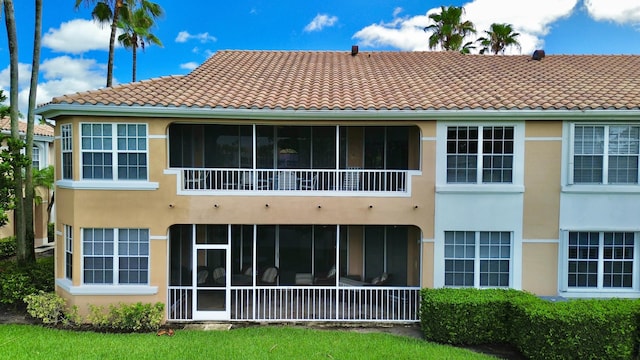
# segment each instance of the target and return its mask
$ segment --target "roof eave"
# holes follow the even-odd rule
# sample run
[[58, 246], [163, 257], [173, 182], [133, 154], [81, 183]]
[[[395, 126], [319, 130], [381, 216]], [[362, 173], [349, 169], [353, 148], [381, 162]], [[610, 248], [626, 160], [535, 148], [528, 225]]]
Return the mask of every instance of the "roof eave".
[[631, 118], [637, 119], [640, 115], [640, 109], [594, 109], [586, 110], [564, 109], [501, 109], [497, 110], [475, 109], [435, 109], [417, 110], [383, 109], [374, 110], [360, 109], [345, 110], [341, 109], [311, 110], [279, 109], [251, 109], [187, 107], [143, 106], [93, 105], [65, 104], [47, 104], [37, 109], [35, 113], [49, 119], [54, 119], [60, 116], [76, 116], [80, 115], [114, 117], [124, 116], [129, 117], [168, 117], [191, 118], [214, 118], [256, 120], [301, 120], [308, 119], [323, 120], [426, 120], [431, 119], [464, 120], [553, 120], [559, 119], [604, 120], [625, 120]]

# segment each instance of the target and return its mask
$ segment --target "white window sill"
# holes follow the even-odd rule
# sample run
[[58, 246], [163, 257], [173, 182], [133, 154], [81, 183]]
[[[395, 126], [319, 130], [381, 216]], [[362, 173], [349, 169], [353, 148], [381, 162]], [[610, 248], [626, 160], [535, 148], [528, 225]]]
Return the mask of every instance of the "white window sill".
[[558, 295], [567, 298], [640, 298], [640, 291], [633, 289], [613, 289], [609, 290], [595, 289], [572, 289], [564, 291], [559, 291]]
[[111, 181], [107, 180], [86, 180], [82, 181], [64, 180], [58, 180], [55, 185], [61, 188], [83, 190], [157, 190], [159, 187], [159, 183], [146, 181], [121, 181], [115, 180]]
[[436, 193], [524, 193], [525, 189], [523, 185], [507, 184], [445, 184], [436, 186]]
[[634, 185], [596, 184], [583, 184], [574, 184], [572, 185], [566, 185], [562, 186], [562, 193], [603, 193], [610, 194], [614, 193], [625, 194], [640, 194], [640, 185]]
[[158, 293], [158, 289], [157, 286], [142, 285], [89, 285], [73, 286], [71, 280], [64, 278], [66, 279], [56, 279], [55, 282], [57, 286], [71, 295], [154, 295]]

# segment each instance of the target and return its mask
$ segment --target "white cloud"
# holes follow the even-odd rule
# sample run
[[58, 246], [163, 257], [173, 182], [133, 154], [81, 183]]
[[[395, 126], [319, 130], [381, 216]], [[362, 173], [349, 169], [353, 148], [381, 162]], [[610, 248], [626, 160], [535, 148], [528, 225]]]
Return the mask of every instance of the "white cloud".
[[327, 14], [318, 14], [310, 23], [305, 26], [304, 31], [308, 32], [319, 31], [326, 27], [330, 27], [334, 25], [338, 21], [338, 17], [334, 16], [331, 16]]
[[191, 70], [189, 71], [193, 70], [199, 66], [199, 64], [195, 62], [189, 62], [181, 64], [180, 63], [180, 68], [182, 69]]
[[78, 54], [93, 50], [108, 50], [110, 33], [110, 26], [106, 25], [101, 25], [91, 20], [79, 19], [61, 23], [59, 28], [50, 28], [42, 38], [42, 46], [53, 50], [59, 52]]
[[592, 17], [596, 20], [604, 20], [613, 21], [617, 23], [623, 24], [627, 23], [636, 24], [640, 23], [640, 5], [637, 1], [625, 0], [584, 0], [584, 5], [591, 17]]
[[[40, 72], [36, 103], [40, 104], [49, 102], [54, 97], [77, 92], [99, 88], [104, 86], [106, 81], [106, 76], [105, 65], [97, 63], [95, 59], [83, 59], [73, 58], [69, 56], [62, 56], [45, 60], [40, 65]], [[31, 66], [26, 64], [20, 64], [20, 77], [19, 108], [21, 113], [26, 116], [28, 103], [30, 70]], [[4, 89], [6, 95], [8, 95], [9, 84], [6, 75], [9, 71], [9, 66], [0, 72], [0, 88]]]
[[182, 31], [178, 33], [175, 42], [179, 43], [183, 43], [193, 39], [201, 42], [202, 43], [212, 42], [216, 42], [217, 38], [211, 35], [207, 32], [196, 34], [191, 34], [186, 31]]
[[[515, 31], [520, 33], [521, 52], [527, 54], [540, 47], [543, 43], [543, 37], [549, 33], [551, 24], [562, 18], [570, 16], [579, 0], [539, 0], [534, 2], [529, 0], [511, 0], [507, 2], [502, 0], [475, 0], [462, 5], [465, 9], [464, 20], [469, 20], [474, 23], [478, 32], [476, 36], [482, 36], [492, 23], [508, 23], [512, 25]], [[403, 18], [394, 17], [393, 21], [370, 25], [353, 34], [353, 38], [358, 40], [363, 46], [380, 47], [392, 47], [408, 51], [428, 50], [428, 34], [422, 30], [430, 24], [429, 14], [440, 12], [440, 7], [428, 10], [426, 14]], [[517, 49], [511, 49], [512, 53], [519, 53]], [[400, 13], [393, 11], [396, 15]]]

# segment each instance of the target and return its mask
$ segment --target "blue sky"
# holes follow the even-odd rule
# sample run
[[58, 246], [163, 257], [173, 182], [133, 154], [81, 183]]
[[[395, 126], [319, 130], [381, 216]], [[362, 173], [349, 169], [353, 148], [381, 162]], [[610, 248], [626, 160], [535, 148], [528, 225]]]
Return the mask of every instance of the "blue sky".
[[[640, 54], [640, 0], [482, 0], [441, 2], [426, 0], [333, 0], [313, 1], [239, 0], [224, 2], [205, 0], [156, 0], [166, 12], [152, 32], [163, 41], [164, 47], [150, 46], [138, 56], [138, 80], [170, 75], [186, 74], [218, 50], [330, 50], [349, 51], [352, 45], [359, 45], [362, 51], [412, 51], [427, 50], [428, 35], [421, 29], [429, 24], [428, 14], [439, 11], [441, 5], [464, 6], [466, 19], [473, 21], [480, 35], [492, 23], [511, 23], [520, 34], [521, 49], [510, 49], [511, 54], [528, 54], [541, 47], [549, 54]], [[43, 20], [43, 43], [37, 103], [42, 103], [62, 94], [99, 88], [105, 86], [109, 27], [96, 25], [90, 18], [90, 8], [84, 6], [76, 11], [71, 0], [44, 1]], [[30, 71], [33, 31], [33, 0], [14, 0], [19, 40], [21, 91], [20, 95], [21, 111], [25, 113]], [[114, 84], [131, 82], [131, 52], [119, 47], [115, 55]], [[0, 29], [0, 88], [9, 93], [9, 60], [5, 26]]]

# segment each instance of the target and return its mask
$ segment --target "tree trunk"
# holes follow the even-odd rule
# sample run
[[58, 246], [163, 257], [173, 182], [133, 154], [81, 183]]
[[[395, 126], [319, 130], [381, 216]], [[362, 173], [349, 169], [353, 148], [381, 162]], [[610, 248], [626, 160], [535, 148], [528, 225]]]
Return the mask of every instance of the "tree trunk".
[[16, 161], [21, 157], [20, 151], [20, 147], [15, 145], [20, 143], [18, 101], [18, 65], [19, 67], [18, 54], [17, 33], [15, 20], [13, 0], [3, 0], [10, 61], [10, 108], [11, 130], [11, 139], [14, 143], [11, 149], [12, 156], [14, 161], [13, 169], [15, 206], [14, 213], [14, 224], [16, 240], [16, 250], [17, 260], [19, 264], [25, 264], [27, 255], [26, 253], [25, 234], [24, 204], [22, 200], [23, 189], [22, 166], [20, 161]]
[[[26, 152], [27, 159], [31, 160], [33, 151], [34, 123], [38, 78], [40, 58], [42, 18], [42, 0], [35, 0], [35, 22], [33, 52], [32, 67], [28, 106], [26, 142]], [[25, 203], [24, 207], [25, 217], [25, 254], [26, 252], [25, 262], [31, 263], [35, 263], [35, 251], [34, 247], [35, 243], [34, 218], [34, 190], [32, 166], [28, 166], [25, 172], [26, 176], [25, 181]]]
[[137, 62], [137, 39], [135, 35], [134, 35], [133, 39], [135, 40], [132, 47], [132, 82], [136, 82]]
[[122, 0], [117, 0], [114, 7], [113, 12], [113, 17], [111, 27], [109, 50], [107, 70], [107, 78], [106, 87], [112, 87], [113, 73], [114, 62], [115, 44], [117, 28], [117, 24], [119, 16], [120, 9], [123, 5]]

